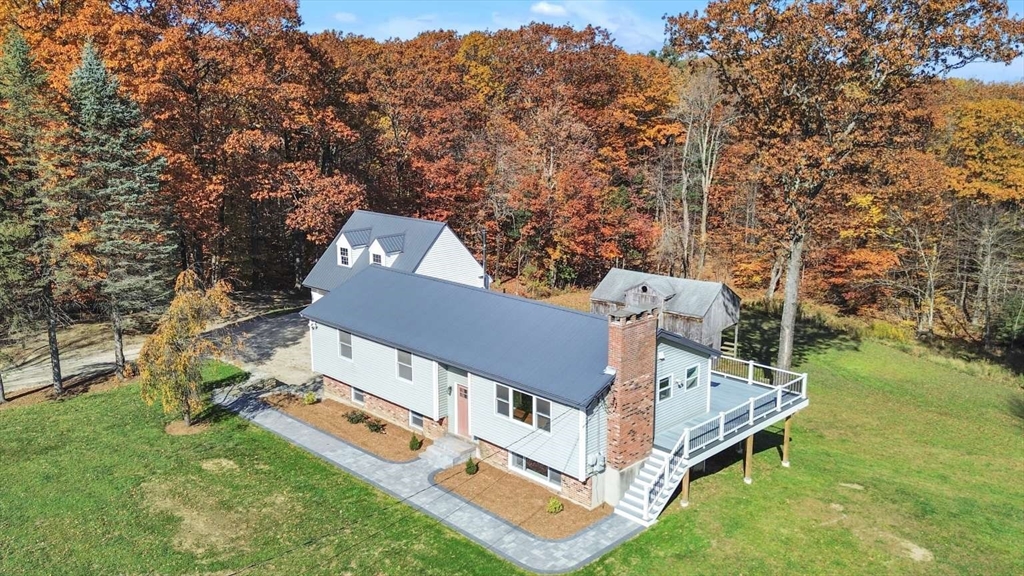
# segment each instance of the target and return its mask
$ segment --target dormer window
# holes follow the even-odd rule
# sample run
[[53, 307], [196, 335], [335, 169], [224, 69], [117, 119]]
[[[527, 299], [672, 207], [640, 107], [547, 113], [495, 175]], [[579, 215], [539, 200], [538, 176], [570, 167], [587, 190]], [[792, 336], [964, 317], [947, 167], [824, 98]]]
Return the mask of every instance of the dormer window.
[[376, 254], [372, 254], [372, 263], [375, 265], [381, 265], [382, 263], [382, 256], [379, 254], [374, 253]]
[[350, 266], [350, 258], [349, 249], [345, 247], [339, 247], [339, 264], [343, 266]]

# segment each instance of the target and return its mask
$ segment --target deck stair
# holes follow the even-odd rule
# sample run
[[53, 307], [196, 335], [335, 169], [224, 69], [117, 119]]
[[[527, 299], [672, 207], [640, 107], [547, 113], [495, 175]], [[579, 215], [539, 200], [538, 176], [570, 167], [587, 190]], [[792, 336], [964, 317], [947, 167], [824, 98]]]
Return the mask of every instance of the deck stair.
[[452, 435], [446, 435], [437, 439], [421, 454], [420, 458], [425, 460], [438, 467], [444, 469], [466, 461], [476, 452], [476, 445]]
[[639, 472], [627, 491], [620, 500], [614, 511], [618, 515], [625, 517], [646, 527], [656, 522], [658, 516], [667, 504], [683, 476], [686, 468], [682, 468], [670, 478], [668, 489], [662, 489], [652, 504], [645, 518], [644, 504], [649, 488], [655, 480], [658, 472], [663, 469], [669, 456], [668, 452], [655, 448], [645, 461]]

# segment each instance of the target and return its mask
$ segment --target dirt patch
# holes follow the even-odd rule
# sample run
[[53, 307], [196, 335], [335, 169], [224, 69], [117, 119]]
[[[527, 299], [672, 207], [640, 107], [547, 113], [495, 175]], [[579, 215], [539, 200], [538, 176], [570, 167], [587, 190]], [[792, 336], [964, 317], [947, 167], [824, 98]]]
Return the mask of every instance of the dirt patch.
[[199, 464], [206, 471], [217, 473], [227, 471], [238, 470], [238, 465], [232, 460], [224, 458], [207, 459]]
[[[434, 478], [437, 483], [479, 506], [521, 528], [542, 538], [561, 539], [572, 535], [610, 514], [613, 510], [605, 504], [589, 511], [537, 483], [485, 463], [480, 463], [478, 472], [472, 476], [465, 474], [465, 465], [459, 465], [438, 473]], [[545, 510], [551, 497], [557, 497], [564, 505], [563, 512], [551, 515]]]
[[224, 553], [234, 554], [240, 549], [246, 549], [248, 529], [247, 519], [232, 511], [220, 508], [209, 495], [190, 494], [175, 485], [155, 482], [147, 482], [141, 486], [144, 499], [149, 508], [155, 512], [168, 513], [180, 518], [180, 528], [173, 540], [173, 546], [178, 550], [198, 555]]
[[[798, 509], [801, 515], [818, 520], [818, 526], [826, 527], [839, 525], [847, 529], [866, 545], [883, 550], [892, 555], [905, 557], [917, 562], [929, 562], [935, 560], [932, 552], [885, 529], [890, 528], [896, 529], [894, 524], [881, 518], [864, 518], [852, 513], [848, 514], [846, 506], [836, 503], [825, 504], [818, 500], [806, 499], [799, 502]], [[885, 526], [880, 528], [879, 523]]]
[[354, 409], [332, 400], [326, 400], [310, 405], [304, 404], [301, 399], [289, 394], [273, 394], [262, 399], [278, 410], [303, 421], [380, 457], [394, 462], [406, 462], [416, 459], [432, 442], [417, 433], [423, 442], [419, 450], [413, 453], [408, 446], [413, 432], [391, 423], [386, 423], [384, 433], [371, 433], [365, 424], [350, 424], [344, 416]]
[[165, 427], [165, 432], [170, 435], [178, 436], [199, 434], [210, 428], [209, 423], [195, 423], [190, 426], [186, 426], [183, 420], [174, 420]]
[[23, 389], [6, 393], [6, 402], [0, 404], [0, 410], [36, 404], [49, 401], [58, 401], [70, 399], [82, 394], [106, 391], [132, 383], [134, 380], [123, 380], [103, 370], [103, 373], [95, 374], [80, 375], [67, 379], [64, 383], [64, 394], [56, 395], [49, 384], [29, 389]]

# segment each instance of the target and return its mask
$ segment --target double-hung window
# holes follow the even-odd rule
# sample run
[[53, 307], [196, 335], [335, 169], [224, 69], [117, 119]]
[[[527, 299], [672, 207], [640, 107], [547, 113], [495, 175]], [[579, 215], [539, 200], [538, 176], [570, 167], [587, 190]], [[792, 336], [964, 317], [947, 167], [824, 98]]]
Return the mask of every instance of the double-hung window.
[[672, 377], [670, 374], [659, 379], [658, 384], [658, 400], [662, 401], [670, 399], [672, 394]]
[[350, 266], [350, 258], [349, 249], [344, 247], [339, 247], [339, 264], [343, 266]]
[[408, 381], [413, 381], [412, 353], [401, 350], [397, 350], [397, 376], [401, 379]]
[[549, 432], [551, 431], [551, 403], [547, 400], [516, 390], [500, 384], [496, 384], [495, 397], [495, 414], [513, 419], [533, 427]]
[[696, 388], [699, 382], [699, 366], [693, 366], [686, 369], [685, 389], [688, 390]]
[[353, 359], [352, 336], [350, 333], [339, 330], [338, 333], [339, 356], [349, 360]]
[[372, 263], [376, 265], [381, 265], [382, 263], [382, 256], [379, 254], [374, 253], [376, 254], [372, 254]]

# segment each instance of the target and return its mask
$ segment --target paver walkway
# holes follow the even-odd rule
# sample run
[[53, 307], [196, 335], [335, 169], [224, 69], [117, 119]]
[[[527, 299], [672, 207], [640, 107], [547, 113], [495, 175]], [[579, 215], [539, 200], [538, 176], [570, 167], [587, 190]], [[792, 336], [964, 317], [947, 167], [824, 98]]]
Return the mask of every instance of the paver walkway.
[[363, 480], [450, 526], [464, 535], [521, 567], [539, 573], [559, 573], [571, 571], [591, 562], [641, 531], [641, 527], [625, 518], [612, 514], [578, 533], [562, 540], [547, 540], [531, 534], [497, 517], [457, 495], [431, 483], [431, 477], [440, 469], [421, 459], [402, 464], [386, 462], [320, 430], [273, 409], [256, 397], [256, 393], [235, 393], [220, 390], [214, 397], [215, 402]]

